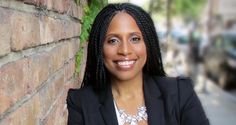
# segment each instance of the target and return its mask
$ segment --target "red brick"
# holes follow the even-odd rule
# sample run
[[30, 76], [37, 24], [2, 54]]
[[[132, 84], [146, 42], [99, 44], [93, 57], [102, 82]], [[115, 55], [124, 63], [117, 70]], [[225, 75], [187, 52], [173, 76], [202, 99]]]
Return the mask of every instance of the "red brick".
[[12, 34], [11, 39], [12, 41], [11, 46], [12, 50], [16, 51], [24, 49], [30, 47], [35, 46], [40, 44], [40, 36], [39, 32], [40, 30], [38, 18], [34, 15], [29, 14], [25, 13], [21, 13], [21, 12], [14, 11], [13, 15], [11, 17], [11, 22], [12, 28], [11, 26]]
[[41, 44], [51, 43], [52, 42], [56, 42], [60, 40], [70, 38], [76, 36], [78, 36], [80, 32], [79, 27], [80, 29], [80, 24], [72, 21], [62, 20], [56, 19], [49, 17], [45, 17], [45, 16], [40, 18], [40, 25], [41, 29], [40, 30], [41, 40]]
[[23, 0], [25, 4], [28, 4], [36, 6], [43, 7], [47, 6], [47, 0]]
[[64, 13], [68, 12], [70, 8], [70, 3], [71, 5], [70, 1], [72, 0], [62, 0], [63, 7], [64, 9], [63, 8], [63, 13]]
[[53, 0], [46, 0], [46, 5], [48, 10], [52, 10], [53, 4]]
[[82, 6], [78, 6], [78, 13], [77, 17], [78, 19], [82, 19], [83, 15], [84, 11], [83, 13], [83, 7]]
[[69, 4], [69, 7], [66, 13], [67, 14], [69, 14], [67, 15], [74, 17], [72, 15], [73, 11], [72, 7], [75, 2], [72, 0], [70, 0], [68, 6]]
[[64, 73], [65, 71], [64, 75], [65, 73], [65, 80], [69, 80], [70, 79], [74, 76], [75, 70], [75, 58], [71, 60], [70, 60], [66, 66], [65, 67]]
[[70, 21], [66, 21], [62, 23], [62, 32], [63, 30], [62, 34], [64, 34], [65, 38], [69, 38], [73, 35], [71, 35], [73, 31], [72, 29], [74, 28], [71, 29], [70, 24], [71, 26], [71, 22]]
[[80, 18], [78, 16], [78, 7], [76, 3], [74, 2], [72, 2], [72, 7], [71, 5], [72, 9], [72, 16], [76, 18]]
[[68, 31], [68, 29], [65, 29], [64, 26], [66, 22], [69, 22], [66, 20], [59, 20], [57, 23], [58, 33], [57, 31], [57, 36], [58, 40], [69, 38], [69, 37], [66, 36], [66, 34]]
[[68, 46], [69, 50], [69, 54], [68, 57], [69, 59], [74, 58], [77, 51], [78, 51], [79, 45], [78, 44], [80, 43], [76, 44], [76, 41], [78, 40], [75, 39], [71, 40], [71, 41]]
[[69, 60], [69, 48], [70, 50], [69, 45], [70, 43], [68, 39], [67, 42], [66, 40], [64, 44], [60, 46], [61, 54], [62, 61], [63, 65]]
[[54, 91], [55, 93], [53, 94], [58, 95], [64, 87], [63, 85], [65, 84], [64, 76], [64, 72], [62, 70], [62, 74], [58, 74], [62, 76], [58, 76], [60, 77], [54, 81], [53, 85]]
[[53, 101], [55, 98], [53, 93], [55, 93], [55, 89], [54, 91], [53, 88], [49, 85], [45, 86], [44, 87], [38, 94], [41, 96], [39, 98], [40, 102], [40, 106], [41, 106], [40, 110], [40, 114], [39, 118], [42, 118], [45, 114], [46, 116], [46, 114], [53, 102]]
[[66, 37], [66, 33], [68, 30], [69, 29], [64, 29], [63, 25], [64, 23], [64, 21], [62, 20], [58, 20], [57, 23], [58, 33], [57, 31], [56, 38], [58, 38], [58, 40], [65, 39], [69, 37]]
[[77, 75], [76, 77], [72, 78], [71, 80], [66, 82], [65, 89], [66, 87], [67, 91], [71, 88], [80, 88], [81, 83], [78, 79]]
[[80, 64], [80, 70], [78, 78], [78, 82], [81, 83], [83, 79], [86, 65], [86, 60], [87, 56], [86, 58], [87, 54], [87, 44], [82, 45], [83, 47], [83, 58]]
[[10, 53], [10, 36], [11, 32], [10, 29], [10, 25], [9, 21], [12, 14], [12, 11], [6, 10], [8, 9], [0, 8], [0, 18], [1, 16], [0, 21], [0, 57], [5, 55], [9, 53]]
[[0, 103], [1, 104], [0, 109], [0, 114], [2, 113], [17, 101], [23, 96], [28, 93], [30, 93], [33, 87], [32, 83], [29, 83], [29, 78], [31, 74], [29, 73], [28, 60], [24, 58], [25, 59], [18, 60], [18, 61], [7, 64], [0, 68], [0, 77], [1, 75], [0, 84], [0, 98], [1, 102], [5, 102], [4, 103]]
[[60, 25], [61, 23], [61, 33], [64, 37], [65, 38], [69, 38], [69, 35], [67, 35], [70, 30], [71, 29], [67, 29], [69, 24], [70, 24], [70, 22], [65, 20], [61, 21]]
[[13, 112], [4, 119], [1, 121], [0, 125], [37, 125], [39, 123], [40, 107], [39, 95], [36, 94], [36, 95], [31, 98], [31, 99]]
[[[78, 50], [79, 44], [79, 39], [70, 39], [54, 44], [57, 46], [49, 52], [42, 52], [35, 54], [25, 58], [3, 65], [0, 69], [0, 115], [12, 106], [16, 106], [19, 100], [28, 96], [37, 91], [35, 95], [22, 105], [9, 114], [6, 118], [1, 121], [0, 125], [33, 125], [40, 124], [40, 120], [45, 117], [46, 113], [50, 110], [52, 105], [55, 103], [54, 107], [44, 121], [47, 124], [56, 124], [61, 125], [66, 124], [67, 118], [67, 112], [65, 100], [67, 95], [68, 88], [79, 88], [78, 80], [74, 80], [75, 64], [75, 54]], [[46, 44], [73, 37], [79, 36], [81, 27], [80, 23], [73, 20], [52, 18], [46, 15], [41, 15], [37, 16], [29, 12], [21, 12], [14, 9], [6, 9], [0, 7], [0, 17], [5, 17], [0, 19], [0, 56], [8, 54], [10, 50], [15, 51], [20, 51], [24, 49], [36, 47], [41, 44]], [[19, 0], [26, 2], [24, 3], [42, 7], [47, 7], [47, 9], [56, 11], [56, 13], [64, 13], [71, 12], [71, 16], [81, 19], [82, 9], [75, 5], [74, 0]], [[47, 80], [48, 80], [46, 84], [41, 86], [41, 90], [34, 90]], [[58, 98], [58, 96], [63, 92], [62, 96]]]
[[51, 66], [50, 73], [54, 73], [55, 72], [60, 68], [63, 66], [64, 62], [64, 59], [63, 61], [61, 54], [62, 56], [61, 52], [62, 54], [61, 50], [62, 46], [63, 45], [59, 46], [51, 50], [50, 55], [50, 62]]
[[44, 123], [46, 125], [66, 125], [67, 123], [67, 116], [68, 114], [66, 106], [66, 105], [67, 89], [65, 89], [64, 88], [63, 93], [59, 98], [58, 100], [57, 98], [57, 101], [53, 109], [47, 117], [45, 118]]
[[54, 19], [53, 18], [44, 16], [45, 17], [41, 17], [40, 20], [41, 24], [40, 22], [41, 27], [40, 25], [41, 30], [40, 28], [41, 40], [41, 44], [47, 44], [45, 43], [55, 42], [53, 41], [58, 40], [57, 35], [58, 31], [60, 31], [60, 29], [58, 29], [57, 21]]
[[82, 45], [80, 42], [80, 39], [78, 38], [74, 38], [76, 39], [73, 39], [71, 43], [72, 47], [72, 50], [71, 50], [74, 56], [75, 56], [77, 52]]
[[41, 114], [40, 118], [42, 118], [52, 105], [56, 99], [59, 93], [63, 90], [64, 80], [64, 76], [63, 71], [62, 73], [58, 73], [53, 80], [49, 83], [39, 92], [40, 98], [41, 109], [40, 110]]
[[25, 4], [36, 5], [37, 5], [37, 0], [23, 0]]
[[73, 58], [75, 56], [79, 49], [80, 45], [80, 40], [78, 39], [74, 39], [73, 43], [72, 44], [72, 50]]
[[40, 7], [45, 7], [48, 9], [46, 10], [51, 10], [55, 11], [59, 13], [64, 13], [68, 11], [70, 6], [70, 1], [74, 1], [72, 0], [24, 0], [24, 3], [27, 4], [28, 4]]
[[57, 41], [63, 39], [71, 38], [80, 35], [80, 31], [81, 25], [80, 23], [77, 23], [73, 21], [63, 20], [58, 20], [48, 17], [43, 17], [40, 19], [41, 29], [41, 36], [42, 42], [40, 43], [44, 44]]
[[[73, 44], [69, 42], [65, 42], [60, 44], [59, 45], [50, 51], [50, 59], [51, 69], [50, 73], [53, 73], [59, 69], [69, 60], [70, 54], [72, 50], [69, 49], [73, 49], [72, 45]], [[73, 55], [72, 57], [74, 57]]]
[[63, 13], [64, 11], [64, 9], [63, 0], [55, 0], [57, 1], [54, 0], [53, 3], [53, 10], [59, 12], [59, 13]]
[[81, 24], [77, 23], [74, 22], [73, 24], [74, 28], [74, 32], [73, 36], [79, 36], [81, 32], [80, 28], [81, 30]]
[[72, 12], [73, 14], [72, 10], [73, 12], [72, 7], [74, 1], [70, 0], [69, 3], [69, 7], [66, 13], [67, 15], [72, 16]]
[[45, 7], [47, 6], [47, 0], [37, 0], [38, 4], [42, 7], [42, 6]]
[[29, 67], [31, 71], [31, 75], [30, 80], [33, 85], [34, 83], [34, 86], [38, 86], [44, 82], [46, 81], [50, 74], [50, 66], [51, 66], [50, 62], [50, 58], [49, 54], [44, 52], [45, 53], [41, 53], [31, 56], [29, 59]]

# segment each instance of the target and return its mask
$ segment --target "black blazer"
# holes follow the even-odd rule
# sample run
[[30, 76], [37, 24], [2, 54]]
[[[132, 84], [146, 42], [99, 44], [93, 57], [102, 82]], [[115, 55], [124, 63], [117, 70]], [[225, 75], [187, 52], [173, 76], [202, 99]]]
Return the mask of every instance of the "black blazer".
[[[144, 76], [144, 92], [145, 104], [147, 109], [148, 119], [148, 125], [209, 125], [209, 123], [201, 104], [196, 94], [193, 89], [191, 80], [187, 78], [181, 78], [177, 81], [176, 78], [164, 77], [156, 77]], [[111, 89], [109, 86], [108, 89], [100, 94], [99, 95], [94, 92], [91, 86], [87, 86], [80, 89], [70, 89], [68, 93], [67, 102], [67, 107], [69, 112], [68, 117], [68, 125], [118, 125]]]

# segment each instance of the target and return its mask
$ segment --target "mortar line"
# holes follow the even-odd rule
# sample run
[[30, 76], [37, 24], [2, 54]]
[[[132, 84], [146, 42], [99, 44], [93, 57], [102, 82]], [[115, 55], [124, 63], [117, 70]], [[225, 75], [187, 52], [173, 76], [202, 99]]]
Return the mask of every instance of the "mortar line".
[[[18, 109], [27, 102], [36, 94], [42, 90], [43, 90], [44, 87], [49, 85], [53, 83], [51, 81], [55, 80], [59, 74], [63, 73], [64, 69], [67, 64], [67, 61], [61, 68], [56, 71], [50, 76], [49, 76], [47, 80], [45, 81], [40, 85], [35, 88], [35, 90], [34, 90], [22, 97], [9, 108], [4, 112], [1, 114], [0, 115], [0, 123], [1, 123], [3, 119], [4, 119], [16, 110]], [[73, 59], [74, 58], [70, 59], [73, 60]]]
[[0, 68], [6, 64], [12, 62], [16, 61], [23, 58], [28, 57], [35, 54], [42, 52], [48, 52], [54, 48], [61, 44], [63, 44], [69, 41], [70, 40], [74, 40], [79, 39], [79, 36], [74, 36], [76, 37], [72, 37], [70, 38], [64, 39], [57, 41], [51, 42], [46, 44], [42, 44], [37, 46], [28, 48], [20, 51], [15, 51], [17, 52], [12, 51], [6, 55], [0, 58]]

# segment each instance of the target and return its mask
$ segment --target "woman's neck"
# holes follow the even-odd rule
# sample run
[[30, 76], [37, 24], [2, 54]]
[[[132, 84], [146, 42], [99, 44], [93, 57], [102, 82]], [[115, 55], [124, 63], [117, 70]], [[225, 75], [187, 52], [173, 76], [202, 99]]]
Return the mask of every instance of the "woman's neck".
[[143, 77], [141, 73], [140, 75], [139, 75], [132, 79], [124, 81], [116, 80], [113, 79], [112, 82], [112, 93], [115, 99], [116, 98], [121, 98], [125, 99], [134, 98], [137, 96], [139, 96], [143, 94]]

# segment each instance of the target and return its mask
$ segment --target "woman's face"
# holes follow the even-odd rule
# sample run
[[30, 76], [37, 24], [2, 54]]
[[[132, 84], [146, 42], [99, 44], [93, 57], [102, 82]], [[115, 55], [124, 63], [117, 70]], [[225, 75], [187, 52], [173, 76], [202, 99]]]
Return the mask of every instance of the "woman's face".
[[128, 14], [124, 12], [118, 12], [113, 18], [109, 25], [108, 30], [106, 34], [103, 48], [104, 58], [104, 62], [106, 67], [111, 75], [113, 80], [124, 81], [131, 80], [138, 76], [142, 76], [142, 70], [146, 62], [147, 57], [146, 48], [143, 38], [142, 34], [134, 19]]

